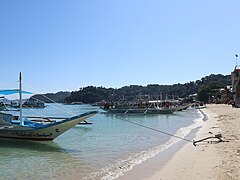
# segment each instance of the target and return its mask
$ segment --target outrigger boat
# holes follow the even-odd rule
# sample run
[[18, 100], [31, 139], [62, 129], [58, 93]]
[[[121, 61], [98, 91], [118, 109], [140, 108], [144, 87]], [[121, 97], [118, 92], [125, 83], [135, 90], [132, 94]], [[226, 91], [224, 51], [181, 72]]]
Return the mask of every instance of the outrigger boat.
[[181, 105], [183, 106], [169, 107], [141, 107], [128, 107], [110, 108], [102, 108], [107, 112], [105, 113], [112, 114], [146, 114], [171, 114], [177, 111], [187, 110], [186, 109], [191, 105]]
[[173, 109], [165, 109], [149, 108], [141, 108], [143, 109], [137, 108], [115, 108], [107, 110], [107, 113], [110, 114], [171, 114], [175, 111], [177, 110]]
[[97, 114], [99, 112], [95, 111], [87, 112], [79, 115], [68, 118], [58, 121], [54, 121], [48, 120], [51, 118], [46, 117], [36, 121], [32, 121], [27, 118], [22, 116], [22, 93], [30, 94], [30, 92], [22, 91], [21, 76], [21, 72], [20, 75], [20, 82], [19, 80], [20, 87], [19, 89], [11, 90], [5, 91], [7, 90], [0, 91], [0, 94], [10, 94], [19, 93], [20, 97], [20, 116], [16, 118], [17, 117], [10, 114], [7, 114], [0, 112], [0, 138], [17, 139], [29, 140], [44, 141], [49, 141], [53, 140], [60, 135], [71, 128], [88, 118]]

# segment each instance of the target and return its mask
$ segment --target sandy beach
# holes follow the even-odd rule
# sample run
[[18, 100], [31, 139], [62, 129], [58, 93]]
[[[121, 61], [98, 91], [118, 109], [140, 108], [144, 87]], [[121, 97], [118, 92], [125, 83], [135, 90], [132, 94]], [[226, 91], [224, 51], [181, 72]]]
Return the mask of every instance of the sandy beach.
[[170, 150], [164, 155], [152, 158], [134, 169], [125, 175], [118, 178], [120, 180], [136, 179], [141, 180], [201, 180], [205, 179], [218, 180], [231, 180], [239, 179], [240, 175], [240, 109], [231, 107], [230, 105], [217, 104], [209, 104], [206, 108], [201, 110], [204, 115], [207, 116], [208, 120], [204, 122], [203, 126], [198, 130], [194, 139], [195, 141], [204, 138], [212, 136], [221, 133], [223, 142], [216, 143], [217, 139], [210, 139], [216, 142], [205, 142], [197, 143], [196, 147], [191, 143], [187, 143], [179, 150], [175, 153]]
[[185, 179], [183, 180], [192, 179], [198, 180], [207, 179], [211, 179], [215, 180], [224, 179], [239, 179], [240, 175], [240, 129], [240, 109], [234, 108], [228, 105], [213, 105], [211, 104], [206, 106], [208, 107], [202, 110], [208, 117], [208, 122], [207, 120], [197, 133], [195, 140], [211, 136], [210, 132], [214, 134], [221, 133], [223, 137], [222, 139], [228, 142], [212, 143], [200, 143], [195, 147], [190, 143], [187, 144], [176, 153], [166, 164], [151, 176], [143, 179], [154, 180], [166, 180]]

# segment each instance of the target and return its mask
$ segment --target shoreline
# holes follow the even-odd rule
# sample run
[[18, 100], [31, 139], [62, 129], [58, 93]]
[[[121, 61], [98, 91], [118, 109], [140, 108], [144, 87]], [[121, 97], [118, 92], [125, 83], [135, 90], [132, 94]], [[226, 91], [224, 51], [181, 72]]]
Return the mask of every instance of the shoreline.
[[[240, 109], [234, 108], [228, 105], [223, 105], [209, 104], [206, 108], [201, 110], [204, 117], [202, 126], [196, 130], [195, 137], [194, 139], [197, 140], [220, 133], [222, 134], [224, 142], [216, 143], [208, 143], [206, 142], [198, 143], [195, 148], [192, 143], [186, 143], [175, 153], [171, 156], [165, 158], [165, 162], [162, 163], [158, 162], [159, 158], [157, 156], [148, 161], [144, 162], [140, 167], [136, 167], [136, 169], [118, 179], [122, 179], [157, 180], [177, 180], [182, 179], [187, 180], [193, 179], [197, 180], [208, 179], [216, 180], [221, 179], [237, 179], [240, 175], [240, 130]], [[206, 117], [209, 119], [206, 121]]]
[[[191, 179], [200, 179], [198, 180], [207, 179], [214, 179], [217, 175], [217, 169], [220, 162], [220, 158], [217, 152], [217, 144], [210, 144], [205, 142], [203, 143], [198, 143], [196, 147], [189, 143], [185, 145], [175, 154], [173, 156], [166, 164], [163, 168], [158, 171], [148, 178], [146, 178], [150, 180], [169, 179], [186, 179], [184, 180]], [[195, 139], [196, 140], [211, 136], [210, 132], [214, 134], [221, 132], [221, 128], [211, 128], [214, 127], [218, 127], [218, 123], [217, 118], [218, 114], [212, 112], [207, 108], [200, 110], [203, 114], [204, 118], [202, 127], [197, 131]], [[209, 119], [206, 121], [206, 117]]]
[[[171, 146], [158, 154], [135, 167], [130, 171], [126, 172], [123, 176], [118, 177], [117, 180], [127, 180], [131, 179], [146, 180], [150, 179], [152, 176], [154, 174], [164, 167], [172, 158], [173, 156], [187, 144], [191, 144], [193, 147], [193, 142], [188, 142], [184, 140], [182, 140]], [[187, 140], [191, 140], [195, 139], [196, 135], [196, 134], [201, 127], [202, 125], [199, 127], [193, 128], [190, 133], [183, 138]], [[206, 114], [199, 110], [199, 113], [202, 115], [201, 120], [202, 122], [207, 121], [208, 118]]]

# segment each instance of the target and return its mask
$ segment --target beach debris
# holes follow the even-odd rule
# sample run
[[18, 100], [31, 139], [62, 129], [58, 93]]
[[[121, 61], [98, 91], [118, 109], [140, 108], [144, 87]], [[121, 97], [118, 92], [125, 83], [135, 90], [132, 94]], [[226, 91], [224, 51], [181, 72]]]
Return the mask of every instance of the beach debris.
[[215, 126], [211, 127], [212, 129], [216, 128], [220, 128], [218, 127]]
[[237, 153], [239, 157], [240, 154], [240, 150], [238, 148]]
[[[223, 142], [221, 133], [217, 133], [219, 134], [215, 134], [214, 136], [210, 136], [196, 141], [194, 140], [193, 139], [193, 144], [195, 147], [197, 143], [201, 142], [205, 142], [210, 143], [215, 142], [216, 143]], [[204, 140], [209, 140], [207, 139], [217, 139], [217, 141], [206, 141]], [[211, 132], [208, 133], [213, 134]]]

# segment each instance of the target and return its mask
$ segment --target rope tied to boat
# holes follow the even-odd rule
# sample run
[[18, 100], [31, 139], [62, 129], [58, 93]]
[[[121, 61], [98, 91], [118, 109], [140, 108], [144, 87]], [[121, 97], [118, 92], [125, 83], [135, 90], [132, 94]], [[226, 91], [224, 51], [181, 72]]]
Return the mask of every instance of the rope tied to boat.
[[[122, 121], [124, 121], [128, 123], [134, 124], [135, 125], [140, 126], [147, 129], [152, 130], [156, 132], [157, 132], [170, 136], [183, 140], [187, 142], [191, 142], [196, 148], [197, 144], [197, 143], [202, 142], [213, 143], [213, 142], [217, 143], [222, 142], [229, 142], [227, 141], [223, 141], [222, 139], [222, 135], [219, 133], [213, 136], [210, 136], [202, 139], [196, 140], [192, 140], [182, 137], [176, 135], [163, 131], [150, 127], [134, 122], [126, 120], [127, 119], [120, 118], [116, 118]], [[217, 141], [205, 141], [209, 139], [217, 139]], [[212, 134], [211, 132], [208, 133]]]
[[139, 126], [144, 127], [144, 128], [152, 130], [163, 134], [177, 138], [185, 141], [193, 143], [192, 142], [194, 141], [192, 140], [178, 136], [173, 134], [162, 131], [154, 128], [143, 125], [135, 122], [129, 121], [125, 119], [120, 118], [116, 118], [122, 121], [123, 121]]

